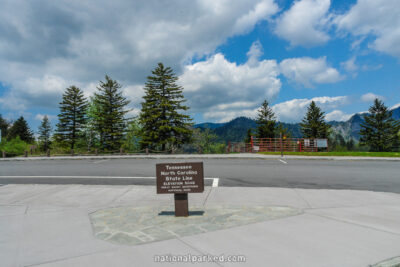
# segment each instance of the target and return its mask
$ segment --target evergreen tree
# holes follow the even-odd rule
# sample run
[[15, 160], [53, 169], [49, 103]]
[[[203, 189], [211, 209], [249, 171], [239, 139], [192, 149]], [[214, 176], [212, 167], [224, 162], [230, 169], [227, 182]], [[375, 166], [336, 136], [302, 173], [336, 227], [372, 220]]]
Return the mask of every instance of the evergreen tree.
[[265, 99], [258, 111], [258, 115], [256, 119], [256, 123], [258, 124], [257, 130], [257, 134], [258, 138], [274, 138], [275, 136], [275, 115], [271, 108], [270, 108], [268, 103]]
[[282, 123], [278, 123], [278, 124], [275, 130], [276, 132], [276, 136], [279, 137], [281, 133], [282, 135], [282, 137], [291, 138], [292, 138], [292, 134], [291, 133], [288, 129], [288, 128], [283, 125]]
[[343, 136], [344, 135], [338, 134], [337, 136], [339, 141], [339, 145], [342, 147], [346, 147], [346, 142]]
[[82, 137], [82, 128], [84, 127], [86, 120], [86, 114], [87, 102], [85, 98], [81, 89], [75, 86], [69, 86], [63, 95], [63, 99], [60, 105], [60, 114], [58, 114], [59, 122], [56, 126], [56, 138], [59, 142], [68, 144], [72, 150], [74, 149], [76, 142], [77, 144], [78, 139]]
[[90, 151], [92, 147], [99, 147], [99, 146], [101, 127], [98, 123], [96, 123], [100, 121], [100, 117], [97, 115], [101, 113], [97, 111], [100, 110], [100, 109], [94, 100], [95, 99], [91, 96], [87, 106], [86, 115], [87, 119], [83, 129], [83, 133], [85, 141], [87, 148], [88, 151]]
[[123, 95], [121, 90], [122, 86], [116, 80], [112, 80], [109, 76], [105, 75], [105, 81], [100, 81], [100, 85], [97, 87], [98, 91], [94, 96], [94, 103], [96, 107], [93, 112], [96, 120], [95, 124], [100, 134], [100, 144], [102, 148], [110, 151], [119, 149], [122, 143], [124, 134], [126, 127], [126, 121], [125, 114], [130, 111], [125, 109], [130, 102]]
[[52, 128], [49, 120], [47, 116], [48, 115], [45, 115], [39, 127], [38, 131], [39, 135], [38, 139], [40, 147], [42, 151], [47, 151], [47, 150], [50, 146], [51, 142], [50, 139]]
[[16, 120], [11, 127], [8, 132], [8, 134], [7, 139], [10, 140], [16, 138], [17, 136], [23, 141], [27, 143], [31, 143], [34, 141], [34, 137], [32, 132], [29, 127], [27, 122], [22, 116]]
[[304, 138], [327, 138], [329, 133], [328, 134], [330, 127], [325, 121], [325, 113], [321, 111], [321, 109], [316, 105], [314, 101], [312, 101], [309, 106], [307, 112], [305, 116], [300, 124], [301, 129]]
[[348, 141], [347, 140], [346, 146], [348, 151], [353, 151], [355, 148], [355, 143], [353, 138], [349, 138], [351, 139]]
[[123, 148], [129, 151], [136, 151], [140, 150], [140, 146], [139, 142], [140, 140], [140, 136], [141, 126], [138, 120], [138, 118], [135, 118], [128, 122], [128, 124], [127, 131], [123, 145]]
[[398, 146], [399, 139], [397, 135], [400, 128], [400, 124], [392, 118], [392, 112], [384, 104], [381, 100], [375, 99], [373, 105], [369, 109], [369, 114], [363, 115], [365, 123], [361, 123], [360, 135], [361, 135], [360, 141], [360, 145], [368, 145], [371, 151], [390, 151], [394, 149]]
[[251, 138], [253, 135], [251, 127], [250, 129], [249, 127], [246, 133], [246, 136], [244, 142], [247, 143], [251, 143]]
[[188, 115], [179, 112], [190, 109], [182, 103], [186, 101], [183, 95], [183, 88], [176, 83], [178, 79], [170, 67], [164, 67], [162, 63], [158, 63], [158, 66], [152, 72], [153, 76], [148, 76], [144, 89], [145, 91], [144, 102], [142, 102], [142, 108], [139, 119], [142, 126], [141, 143], [142, 148], [146, 147], [154, 149], [160, 149], [164, 152], [168, 145], [168, 149], [173, 149], [181, 146], [186, 143], [192, 142], [192, 137], [193, 133], [191, 129], [192, 124], [191, 119]]
[[0, 141], [4, 139], [6, 139], [8, 133], [8, 129], [10, 125], [4, 118], [3, 120], [1, 113], [0, 115], [0, 131], [1, 139]]

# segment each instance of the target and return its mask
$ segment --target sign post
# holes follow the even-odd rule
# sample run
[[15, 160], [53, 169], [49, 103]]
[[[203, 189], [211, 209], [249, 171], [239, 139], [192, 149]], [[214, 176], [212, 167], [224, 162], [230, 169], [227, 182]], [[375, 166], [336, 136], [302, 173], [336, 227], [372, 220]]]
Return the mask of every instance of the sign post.
[[203, 162], [192, 162], [190, 163], [168, 163], [156, 164], [157, 190], [157, 194], [174, 194], [175, 208], [175, 216], [189, 216], [188, 203], [188, 193], [200, 193], [204, 191], [204, 179]]

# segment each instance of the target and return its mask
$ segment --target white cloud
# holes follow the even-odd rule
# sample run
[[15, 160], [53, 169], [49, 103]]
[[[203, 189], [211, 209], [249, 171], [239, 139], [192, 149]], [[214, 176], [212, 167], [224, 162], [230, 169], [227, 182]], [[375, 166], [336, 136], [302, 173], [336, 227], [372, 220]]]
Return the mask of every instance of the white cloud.
[[357, 66], [355, 62], [356, 58], [357, 57], [351, 57], [350, 59], [341, 63], [341, 66], [348, 72], [355, 72], [357, 71], [359, 67]]
[[375, 94], [370, 92], [371, 93], [367, 93], [361, 96], [361, 100], [364, 102], [371, 102], [375, 100], [377, 98], [381, 100], [385, 100], [385, 97]]
[[244, 109], [246, 110], [234, 111], [215, 111], [205, 112], [203, 117], [209, 119], [207, 120], [212, 120], [219, 123], [226, 122], [228, 122], [233, 119], [242, 116], [246, 117], [253, 118], [255, 117], [257, 113], [257, 109]]
[[127, 118], [133, 118], [139, 116], [141, 110], [137, 108], [134, 108], [130, 110], [126, 115]]
[[325, 119], [328, 121], [346, 121], [354, 114], [346, 114], [340, 110], [334, 110], [326, 114]]
[[370, 35], [374, 36], [375, 40], [369, 44], [370, 47], [378, 51], [400, 58], [400, 46], [398, 45], [400, 42], [400, 6], [398, 0], [358, 0], [356, 4], [346, 13], [338, 16], [334, 20], [338, 27], [339, 31], [348, 32], [363, 40]]
[[[237, 1], [215, 0], [179, 1], [159, 1], [155, 0], [131, 1], [126, 0], [86, 2], [74, 0], [63, 0], [57, 1], [43, 0], [40, 4], [28, 1], [4, 1], [0, 10], [0, 72], [1, 82], [6, 83], [9, 88], [0, 104], [7, 109], [28, 109], [34, 107], [42, 107], [57, 106], [61, 96], [61, 89], [74, 84], [89, 92], [107, 74], [116, 79], [128, 88], [134, 88], [145, 82], [146, 77], [159, 61], [173, 68], [178, 74], [182, 72], [183, 64], [194, 58], [210, 54], [229, 37], [247, 33], [260, 21], [267, 20], [279, 10], [273, 0], [259, 0]], [[136, 99], [140, 92], [127, 93]]]
[[250, 59], [244, 64], [238, 65], [233, 62], [229, 62], [223, 55], [218, 53], [204, 61], [198, 62], [194, 64], [185, 66], [183, 74], [180, 77], [180, 82], [185, 89], [185, 96], [187, 97], [191, 111], [196, 113], [201, 112], [205, 119], [211, 119], [219, 121], [226, 121], [236, 116], [250, 116], [261, 103], [265, 99], [272, 100], [277, 96], [280, 90], [281, 83], [278, 77], [279, 73], [279, 69], [275, 60], [269, 60], [255, 61], [253, 57], [256, 49], [262, 49], [257, 45], [253, 45], [248, 54]]
[[383, 64], [380, 64], [376, 65], [363, 65], [361, 69], [364, 71], [373, 71], [381, 69], [383, 66]]
[[336, 69], [329, 66], [326, 61], [326, 57], [315, 58], [317, 59], [306, 57], [299, 58], [291, 58], [283, 60], [279, 65], [281, 71], [288, 79], [296, 82], [306, 87], [311, 88], [317, 83], [319, 84], [326, 83], [334, 83], [339, 81], [344, 78]]
[[257, 66], [259, 62], [259, 58], [263, 55], [263, 49], [261, 44], [258, 40], [251, 45], [250, 49], [247, 53], [248, 59], [247, 64], [251, 67]]
[[315, 97], [311, 99], [294, 99], [273, 105], [272, 109], [277, 116], [278, 120], [286, 122], [297, 122], [301, 120], [304, 116], [306, 112], [307, 108], [313, 100], [323, 111], [328, 111], [347, 104], [348, 100], [346, 96], [342, 96], [332, 97], [324, 96], [322, 97]]
[[280, 37], [290, 42], [291, 46], [297, 46], [299, 45], [309, 47], [326, 43], [330, 38], [326, 31], [329, 26], [330, 18], [328, 12], [330, 5], [330, 0], [302, 0], [294, 2], [290, 9], [283, 13], [276, 21], [275, 33]]
[[389, 109], [392, 110], [400, 107], [400, 103], [398, 103], [394, 105]]
[[[233, 33], [243, 33], [247, 32], [258, 22], [262, 20], [270, 18], [273, 15], [279, 10], [278, 6], [274, 2], [273, 0], [263, 0], [255, 5], [253, 9], [251, 9], [248, 13], [243, 15], [237, 19], [233, 28]], [[228, 2], [227, 5], [231, 4], [233, 2]]]
[[14, 87], [3, 96], [3, 101], [2, 105], [5, 109], [14, 110], [24, 110], [28, 108], [28, 106], [39, 106], [51, 108], [57, 107], [63, 92], [68, 85], [68, 84], [62, 77], [51, 75], [45, 75], [42, 77], [27, 77], [26, 79], [18, 80], [13, 83]]
[[35, 118], [36, 120], [41, 121], [43, 120], [44, 116], [47, 116], [50, 121], [56, 120], [57, 118], [57, 116], [56, 115], [40, 114], [41, 113], [37, 114], [36, 113]]

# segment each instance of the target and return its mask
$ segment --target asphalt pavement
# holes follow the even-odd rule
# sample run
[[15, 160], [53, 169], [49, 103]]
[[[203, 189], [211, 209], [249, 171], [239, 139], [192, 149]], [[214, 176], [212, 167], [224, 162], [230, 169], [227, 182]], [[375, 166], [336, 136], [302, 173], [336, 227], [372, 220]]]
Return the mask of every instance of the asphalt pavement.
[[[377, 161], [368, 159], [362, 160], [337, 160], [315, 159], [311, 160], [287, 158], [246, 159], [234, 158], [226, 159], [220, 158], [184, 159], [169, 158], [156, 159], [152, 158], [106, 159], [100, 159], [61, 160], [0, 161], [0, 184], [25, 183], [60, 184], [75, 184], [136, 185], [155, 185], [155, 163], [168, 162], [203, 161], [205, 177], [214, 178], [219, 178], [218, 187], [270, 187], [320, 189], [350, 189], [400, 193], [400, 161], [381, 160]], [[212, 184], [212, 179], [206, 180], [206, 185]]]

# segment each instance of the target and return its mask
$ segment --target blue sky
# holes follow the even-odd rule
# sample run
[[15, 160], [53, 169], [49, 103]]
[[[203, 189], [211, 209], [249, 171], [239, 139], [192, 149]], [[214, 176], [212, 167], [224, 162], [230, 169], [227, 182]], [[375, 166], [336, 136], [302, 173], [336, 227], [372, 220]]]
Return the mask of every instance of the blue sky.
[[0, 114], [11, 121], [22, 115], [27, 119], [33, 130], [37, 129], [43, 115], [49, 115], [54, 125], [57, 120], [58, 104], [65, 88], [71, 85], [80, 86], [88, 97], [94, 92], [99, 81], [107, 74], [122, 83], [125, 96], [131, 100], [131, 116], [138, 115], [145, 80], [158, 61], [173, 67], [184, 90], [191, 113], [196, 122], [223, 122], [239, 116], [255, 117], [258, 108], [265, 98], [269, 101], [279, 120], [287, 122], [298, 122], [304, 115], [307, 106], [313, 99], [325, 112], [328, 120], [346, 120], [354, 113], [367, 110], [375, 97], [381, 98], [389, 108], [400, 104], [400, 4], [398, 0], [369, 0], [347, 1], [312, 0], [288, 1], [283, 0], [211, 1], [112, 1], [100, 0], [92, 3], [72, 0], [58, 1], [43, 0], [36, 2], [6, 0], [0, 11]]

